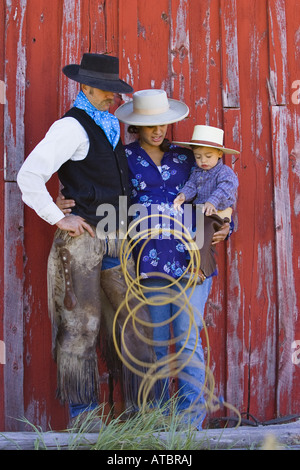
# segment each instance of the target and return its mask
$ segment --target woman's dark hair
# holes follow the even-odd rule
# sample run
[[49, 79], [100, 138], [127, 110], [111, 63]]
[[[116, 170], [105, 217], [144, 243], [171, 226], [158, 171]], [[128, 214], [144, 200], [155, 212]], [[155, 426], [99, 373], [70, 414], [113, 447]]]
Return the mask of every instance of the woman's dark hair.
[[[159, 147], [162, 152], [166, 152], [169, 150], [171, 143], [168, 139], [165, 138], [162, 143]], [[128, 130], [127, 128], [128, 133], [133, 134], [139, 134], [139, 126], [131, 125], [129, 125]]]

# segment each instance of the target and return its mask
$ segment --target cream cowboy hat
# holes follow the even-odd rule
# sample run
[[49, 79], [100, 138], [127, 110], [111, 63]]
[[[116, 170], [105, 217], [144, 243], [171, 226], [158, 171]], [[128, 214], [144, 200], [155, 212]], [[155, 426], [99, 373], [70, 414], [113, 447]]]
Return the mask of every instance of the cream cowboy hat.
[[192, 139], [188, 142], [183, 142], [173, 141], [172, 143], [183, 146], [191, 147], [194, 146], [202, 146], [215, 148], [220, 149], [223, 153], [228, 154], [239, 154], [240, 152], [236, 150], [230, 149], [223, 146], [224, 131], [221, 129], [215, 127], [202, 125], [195, 125]]
[[130, 125], [141, 126], [149, 126], [170, 124], [182, 120], [188, 115], [189, 111], [188, 106], [181, 102], [173, 99], [168, 99], [165, 91], [157, 89], [149, 89], [135, 92], [132, 100], [123, 104], [115, 111], [115, 115], [120, 121]]

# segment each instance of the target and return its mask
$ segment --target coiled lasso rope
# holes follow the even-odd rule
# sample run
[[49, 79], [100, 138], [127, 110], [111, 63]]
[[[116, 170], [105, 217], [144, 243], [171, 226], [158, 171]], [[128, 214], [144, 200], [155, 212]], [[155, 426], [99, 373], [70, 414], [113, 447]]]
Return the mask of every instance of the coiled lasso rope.
[[[190, 417], [194, 415], [200, 417], [205, 414], [205, 409], [215, 413], [222, 406], [232, 410], [238, 417], [237, 427], [242, 420], [239, 411], [233, 406], [214, 394], [215, 380], [209, 367], [210, 359], [210, 352], [208, 332], [203, 318], [198, 310], [189, 303], [197, 284], [197, 273], [200, 268], [200, 252], [186, 227], [177, 219], [165, 214], [160, 214], [160, 218], [165, 218], [179, 226], [178, 230], [169, 228], [168, 233], [181, 241], [189, 253], [190, 260], [186, 269], [179, 278], [175, 279], [167, 274], [157, 272], [147, 273], [148, 277], [160, 277], [170, 282], [164, 287], [154, 287], [146, 286], [141, 281], [145, 278], [137, 274], [134, 278], [126, 268], [128, 260], [136, 246], [145, 240], [140, 248], [136, 263], [136, 273], [139, 273], [140, 259], [145, 246], [150, 240], [166, 232], [166, 227], [148, 228], [135, 233], [136, 226], [154, 216], [149, 215], [132, 222], [121, 245], [120, 259], [123, 273], [127, 286], [126, 296], [116, 312], [113, 324], [113, 340], [118, 355], [127, 368], [142, 378], [138, 394], [138, 407], [143, 410], [147, 408], [149, 394], [155, 383], [171, 376], [178, 376], [199, 387], [199, 381], [182, 370], [188, 365], [201, 368], [205, 371], [205, 379], [198, 396], [187, 409], [182, 412]], [[140, 340], [152, 346], [171, 346], [183, 340], [183, 344], [177, 352], [168, 354], [155, 363], [146, 363], [131, 354], [125, 342], [125, 332], [128, 321], [132, 320], [133, 330]], [[136, 327], [137, 322], [148, 328], [158, 328], [172, 323], [183, 311], [189, 315], [189, 328], [179, 336], [165, 341], [156, 341], [142, 336]], [[138, 310], [145, 305], [165, 305], [170, 303], [179, 307], [177, 312], [167, 320], [157, 323], [146, 322], [138, 317]], [[207, 359], [205, 365], [194, 357], [198, 342], [200, 340], [196, 317], [201, 321], [207, 345]], [[127, 307], [128, 315], [121, 330], [121, 344], [128, 360], [123, 356], [117, 340], [118, 334], [118, 315], [123, 307]], [[190, 336], [192, 328], [196, 329], [196, 338], [194, 346], [189, 355], [183, 352]], [[130, 308], [129, 302], [133, 297], [139, 301], [134, 308]], [[173, 285], [177, 287], [178, 293], [174, 295]], [[152, 290], [156, 295], [147, 296]], [[187, 296], [187, 288], [191, 291]], [[179, 282], [184, 278], [184, 283]]]

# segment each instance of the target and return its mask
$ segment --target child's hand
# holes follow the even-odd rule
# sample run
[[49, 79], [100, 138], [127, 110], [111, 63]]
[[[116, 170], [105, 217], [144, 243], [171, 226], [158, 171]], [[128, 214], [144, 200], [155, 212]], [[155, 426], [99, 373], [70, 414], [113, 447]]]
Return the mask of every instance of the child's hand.
[[206, 214], [205, 215], [209, 216], [217, 213], [217, 211], [214, 205], [208, 202], [207, 201], [204, 205], [202, 212]]
[[174, 199], [173, 203], [174, 205], [174, 209], [177, 210], [178, 210], [185, 201], [185, 195], [182, 193], [181, 193]]
[[66, 200], [64, 196], [60, 194], [57, 198], [56, 200], [56, 204], [59, 208], [65, 215], [71, 213], [71, 207], [74, 207], [75, 205], [75, 201], [71, 199]]

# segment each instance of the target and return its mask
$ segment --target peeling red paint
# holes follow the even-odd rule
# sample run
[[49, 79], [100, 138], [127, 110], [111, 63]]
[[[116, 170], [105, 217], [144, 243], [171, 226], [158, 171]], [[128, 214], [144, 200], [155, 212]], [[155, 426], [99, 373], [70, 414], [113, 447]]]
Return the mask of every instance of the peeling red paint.
[[[6, 105], [0, 103], [0, 192], [0, 249], [0, 276], [4, 305], [0, 313], [0, 340], [7, 338], [8, 365], [6, 379], [0, 366], [0, 410], [0, 430], [13, 425], [1, 415], [23, 412], [39, 426], [61, 429], [67, 424], [67, 412], [55, 399], [55, 365], [51, 356], [51, 328], [47, 313], [46, 266], [53, 230], [23, 205], [15, 181], [16, 174], [23, 159], [43, 136], [52, 122], [63, 114], [72, 103], [79, 86], [64, 77], [60, 69], [67, 63], [79, 63], [83, 51], [107, 52], [120, 58], [120, 75], [137, 90], [152, 87], [165, 89], [170, 97], [184, 100], [190, 108], [190, 117], [169, 129], [169, 137], [182, 141], [191, 136], [194, 124], [209, 124], [225, 128], [225, 145], [242, 151], [238, 157], [225, 156], [225, 162], [233, 168], [240, 180], [238, 200], [234, 210], [235, 232], [229, 240], [217, 248], [219, 275], [215, 280], [207, 308], [209, 345], [204, 345], [211, 356], [211, 366], [216, 382], [216, 391], [241, 412], [249, 412], [262, 421], [281, 415], [299, 413], [300, 370], [292, 348], [300, 338], [299, 294], [300, 272], [300, 181], [300, 104], [295, 101], [295, 85], [300, 79], [300, 30], [299, 26], [300, 0], [202, 0], [153, 0], [149, 2], [127, 1], [62, 0], [45, 1], [10, 0], [0, 12], [0, 59], [0, 78], [6, 85]], [[120, 387], [116, 386], [112, 395], [118, 410], [123, 407]], [[58, 190], [57, 177], [49, 182], [50, 193], [55, 197]], [[104, 380], [101, 400], [110, 396], [109, 384]], [[101, 376], [106, 377], [105, 366], [100, 362]], [[122, 125], [125, 143], [130, 138]], [[8, 239], [4, 243], [4, 229]]]

